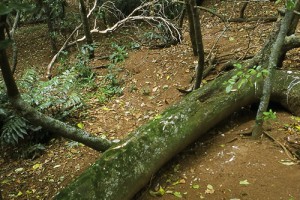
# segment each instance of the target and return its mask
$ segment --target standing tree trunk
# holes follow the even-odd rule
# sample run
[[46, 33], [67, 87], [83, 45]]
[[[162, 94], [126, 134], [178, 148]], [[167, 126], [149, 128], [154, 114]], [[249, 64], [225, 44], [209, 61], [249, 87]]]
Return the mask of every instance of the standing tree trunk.
[[[98, 151], [104, 151], [110, 147], [112, 143], [108, 140], [100, 137], [95, 137], [84, 131], [80, 129], [77, 129], [64, 123], [60, 121], [47, 116], [39, 112], [22, 100], [21, 96], [19, 92], [11, 70], [5, 48], [0, 48], [0, 65], [2, 74], [7, 90], [7, 95], [11, 103], [15, 109], [31, 123], [42, 127], [55, 133], [59, 135], [82, 143]], [[0, 15], [0, 42], [5, 41], [6, 15]]]
[[45, 10], [47, 17], [47, 22], [49, 37], [52, 49], [52, 52], [56, 53], [58, 49], [57, 48], [57, 44], [55, 31], [53, 26], [53, 22], [52, 22], [53, 20], [51, 8], [49, 4], [50, 3], [43, 0], [39, 0], [42, 4], [45, 9]]
[[197, 47], [195, 35], [194, 22], [193, 20], [192, 9], [190, 2], [190, 0], [185, 0], [186, 9], [187, 17], [188, 15], [189, 33], [191, 42], [193, 51], [193, 55], [196, 56], [197, 56]]
[[86, 6], [85, 8], [84, 0], [79, 0], [79, 6], [81, 17], [82, 22], [85, 36], [86, 38], [86, 42], [89, 47], [87, 47], [87, 50], [89, 54], [89, 59], [94, 58], [94, 50], [92, 46], [93, 44], [93, 39], [91, 34], [88, 20], [87, 15]]
[[[9, 63], [5, 48], [0, 48], [0, 60], [1, 70], [3, 77], [5, 83], [7, 88], [7, 95], [11, 98], [16, 98], [19, 96], [19, 92], [15, 81], [14, 80], [12, 72], [10, 66], [9, 68]], [[6, 21], [7, 15], [0, 15], [0, 41], [5, 41], [5, 32], [9, 32], [10, 31], [5, 29], [7, 28]]]
[[20, 17], [20, 11], [17, 11], [15, 19], [12, 28], [11, 26], [10, 36], [13, 42], [12, 47], [13, 54], [12, 58], [13, 56], [12, 63], [12, 73], [14, 74], [16, 69], [18, 58], [18, 50], [16, 42], [14, 38], [15, 31], [17, 27]]
[[194, 89], [198, 89], [200, 87], [202, 80], [204, 68], [204, 53], [203, 42], [202, 38], [201, 27], [198, 10], [196, 7], [196, 5], [195, 0], [190, 0], [191, 9], [192, 13], [194, 30], [195, 34], [194, 33], [195, 37], [197, 50], [198, 62], [196, 69], [196, 78], [195, 82]]
[[294, 10], [286, 10], [285, 16], [279, 24], [279, 29], [274, 44], [272, 45], [271, 52], [269, 57], [268, 66], [268, 71], [269, 73], [264, 82], [263, 92], [262, 95], [257, 113], [256, 118], [255, 125], [252, 132], [252, 137], [257, 138], [261, 136], [263, 131], [263, 124], [264, 118], [263, 120], [264, 114], [262, 113], [266, 112], [269, 104], [271, 94], [272, 86], [274, 81], [274, 77], [275, 69], [280, 61], [280, 57], [283, 56], [281, 52], [284, 44], [285, 38], [287, 35], [293, 20], [294, 12]]

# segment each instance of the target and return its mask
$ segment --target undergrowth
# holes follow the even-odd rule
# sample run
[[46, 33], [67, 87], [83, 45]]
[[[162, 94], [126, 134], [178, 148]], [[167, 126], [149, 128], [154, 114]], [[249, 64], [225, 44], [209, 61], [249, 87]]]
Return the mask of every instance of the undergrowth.
[[[112, 44], [114, 51], [110, 57], [110, 64], [108, 67], [108, 73], [104, 76], [98, 85], [95, 79], [96, 75], [89, 66], [89, 62], [88, 55], [83, 51], [77, 55], [76, 62], [71, 65], [68, 60], [66, 52], [60, 60], [59, 74], [50, 80], [45, 81], [41, 81], [37, 72], [32, 69], [28, 69], [17, 82], [20, 91], [22, 95], [23, 100], [41, 112], [47, 115], [60, 120], [65, 120], [80, 108], [83, 108], [84, 100], [88, 95], [83, 96], [89, 91], [97, 91], [92, 94], [96, 96], [100, 104], [104, 104], [114, 96], [123, 94], [123, 89], [122, 87], [123, 81], [117, 77], [121, 69], [118, 64], [126, 59], [128, 55], [125, 47], [120, 46], [116, 44]], [[8, 145], [13, 146], [19, 145], [21, 141], [29, 144], [30, 153], [35, 146], [38, 151], [44, 149], [39, 143], [49, 136], [49, 132], [38, 126], [34, 126], [13, 109], [9, 103], [6, 94], [4, 83], [0, 80], [0, 135], [0, 146]]]

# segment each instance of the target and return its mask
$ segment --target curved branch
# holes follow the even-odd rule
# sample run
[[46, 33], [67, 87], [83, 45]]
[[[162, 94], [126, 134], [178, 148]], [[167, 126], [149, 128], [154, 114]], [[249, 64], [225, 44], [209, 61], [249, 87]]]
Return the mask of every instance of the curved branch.
[[285, 52], [286, 52], [295, 48], [300, 48], [300, 36], [294, 35], [290, 35], [292, 36], [288, 36], [285, 38], [284, 45], [282, 51]]
[[[47, 78], [50, 79], [52, 75], [51, 72], [52, 68], [58, 57], [59, 57], [63, 50], [65, 50], [69, 45], [70, 47], [69, 42], [73, 36], [79, 29], [80, 27], [81, 29], [82, 24], [82, 23], [78, 25], [72, 32], [66, 40], [63, 45], [59, 50], [53, 57], [47, 67]], [[97, 0], [95, 0], [94, 3], [93, 7], [92, 8], [87, 15], [87, 18], [91, 17], [90, 16], [97, 6]]]
[[[126, 23], [141, 20], [148, 22], [162, 23], [163, 24], [173, 40], [179, 42], [180, 44], [181, 40], [181, 33], [180, 31], [175, 25], [165, 18], [161, 16], [152, 16], [134, 15], [143, 9], [148, 6], [150, 6], [158, 2], [160, 0], [156, 0], [149, 2], [141, 5], [136, 8], [125, 18], [121, 20], [116, 23], [111, 27], [104, 30], [99, 30], [95, 21], [94, 26], [94, 28], [89, 32], [94, 33], [98, 33], [103, 34], [110, 33], [117, 30], [126, 24]], [[80, 25], [76, 27], [69, 37], [67, 39], [61, 48], [52, 59], [47, 68], [47, 77], [51, 79], [51, 71], [54, 64], [58, 57], [64, 49], [79, 42], [83, 41], [87, 38], [84, 36], [72, 42], [70, 42], [71, 39], [78, 29], [81, 28], [82, 24], [80, 24]], [[95, 0], [94, 6], [93, 7], [90, 11], [87, 17], [89, 17], [92, 12], [96, 7], [97, 3], [97, 0]]]
[[222, 15], [215, 12], [211, 9], [204, 7], [200, 6], [196, 6], [196, 8], [206, 11], [210, 13], [215, 16], [216, 16], [221, 19], [225, 24], [227, 21], [223, 15], [222, 17]]

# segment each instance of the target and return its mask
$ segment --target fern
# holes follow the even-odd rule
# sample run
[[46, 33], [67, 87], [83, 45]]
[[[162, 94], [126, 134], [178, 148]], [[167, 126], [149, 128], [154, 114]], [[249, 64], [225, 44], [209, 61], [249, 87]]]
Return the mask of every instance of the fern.
[[41, 81], [37, 82], [29, 82], [34, 79], [29, 77], [35, 73], [27, 73], [24, 75], [29, 76], [27, 83], [33, 84], [34, 86], [27, 85], [28, 88], [32, 88], [31, 91], [22, 96], [24, 100], [31, 104], [31, 105], [35, 107], [40, 111], [46, 114], [51, 115], [56, 118], [61, 119], [71, 114], [71, 112], [78, 108], [82, 106], [82, 100], [76, 92], [77, 86], [78, 71], [74, 68], [69, 69], [64, 72], [59, 76], [57, 76], [50, 80], [45, 82]]
[[[59, 120], [68, 116], [83, 105], [81, 97], [77, 92], [78, 84], [78, 74], [77, 69], [73, 68], [68, 70], [48, 81], [39, 81], [37, 72], [31, 69], [27, 70], [18, 82], [19, 88], [22, 92], [22, 98], [28, 103], [40, 111], [48, 115], [51, 115]], [[7, 144], [16, 145], [20, 139], [24, 139], [27, 136], [32, 139], [33, 138], [47, 135], [47, 132], [43, 131], [43, 134], [33, 134], [41, 131], [40, 128], [33, 127], [30, 123], [20, 116], [18, 116], [8, 102], [8, 98], [7, 98], [4, 85], [2, 80], [0, 80], [0, 127], [1, 131], [0, 136], [0, 140], [1, 144]]]
[[0, 139], [1, 138], [2, 143], [10, 144], [14, 145], [18, 143], [19, 139], [20, 138], [24, 139], [24, 135], [28, 135], [27, 130], [27, 121], [23, 118], [16, 115], [11, 115], [5, 122], [1, 129], [1, 133], [2, 132]]

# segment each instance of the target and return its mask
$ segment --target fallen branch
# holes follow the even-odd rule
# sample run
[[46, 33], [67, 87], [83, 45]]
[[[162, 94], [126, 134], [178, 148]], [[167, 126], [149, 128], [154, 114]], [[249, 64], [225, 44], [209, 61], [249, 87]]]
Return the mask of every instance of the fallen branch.
[[239, 22], [237, 23], [245, 22], [249, 22], [258, 21], [266, 23], [270, 22], [274, 22], [277, 21], [277, 17], [254, 17], [250, 18], [234, 18], [228, 19], [228, 22]]
[[[95, 20], [93, 29], [89, 31], [92, 33], [97, 33], [104, 34], [111, 33], [117, 30], [122, 27], [127, 23], [137, 21], [145, 21], [149, 23], [150, 25], [157, 24], [162, 24], [164, 27], [167, 33], [170, 35], [171, 39], [177, 43], [181, 43], [181, 33], [179, 29], [172, 22], [161, 16], [154, 16], [134, 15], [141, 12], [144, 8], [148, 6], [152, 6], [156, 3], [160, 1], [156, 0], [155, 0], [150, 2], [142, 4], [143, 5], [139, 6], [131, 12], [128, 16], [114, 24], [114, 25], [104, 30], [100, 30], [98, 29], [96, 20]], [[71, 46], [86, 39], [85, 36], [75, 40], [76, 41], [70, 42], [70, 41], [72, 37], [76, 32], [80, 27], [81, 29], [82, 24], [78, 25], [64, 43], [60, 50], [57, 53], [52, 59], [47, 68], [47, 77], [51, 79], [51, 71], [54, 64], [57, 59], [63, 50], [70, 46]], [[94, 6], [93, 7], [90, 11], [88, 15], [88, 18], [95, 8], [96, 8], [97, 0], [95, 0]]]
[[[156, 171], [175, 155], [210, 129], [233, 112], [238, 110], [243, 106], [256, 102], [261, 91], [262, 79], [258, 82], [256, 86], [246, 86], [237, 92], [226, 93], [224, 82], [234, 75], [234, 71], [229, 73], [209, 83], [200, 90], [196, 90], [186, 97], [179, 103], [170, 107], [157, 118], [149, 122], [132, 133], [125, 139], [105, 152], [99, 160], [82, 174], [72, 183], [62, 190], [54, 199], [64, 200], [65, 199], [97, 199], [102, 200], [130, 199], [142, 188], [146, 185]], [[274, 99], [284, 104], [286, 99], [286, 91], [290, 83], [295, 77], [299, 77], [300, 73], [294, 73], [290, 76], [284, 71], [276, 71], [276, 78], [282, 80], [276, 84], [273, 91]], [[299, 84], [293, 88], [295, 94], [299, 94], [300, 86]], [[300, 107], [300, 96], [298, 95], [295, 100]], [[280, 94], [282, 98], [277, 98]], [[289, 108], [294, 110], [294, 106]]]
[[291, 152], [279, 141], [276, 139], [270, 134], [265, 131], [263, 133], [269, 138], [280, 146], [283, 150], [290, 160], [295, 161], [297, 161], [297, 157], [296, 159]]

